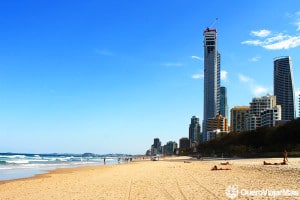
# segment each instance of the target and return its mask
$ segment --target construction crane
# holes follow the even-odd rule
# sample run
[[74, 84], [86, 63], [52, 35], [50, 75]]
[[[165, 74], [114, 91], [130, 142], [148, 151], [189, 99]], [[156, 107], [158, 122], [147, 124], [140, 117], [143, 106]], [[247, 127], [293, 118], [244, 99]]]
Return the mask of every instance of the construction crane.
[[207, 27], [207, 30], [211, 29], [216, 23], [217, 23], [218, 19], [217, 17], [211, 24], [211, 25]]

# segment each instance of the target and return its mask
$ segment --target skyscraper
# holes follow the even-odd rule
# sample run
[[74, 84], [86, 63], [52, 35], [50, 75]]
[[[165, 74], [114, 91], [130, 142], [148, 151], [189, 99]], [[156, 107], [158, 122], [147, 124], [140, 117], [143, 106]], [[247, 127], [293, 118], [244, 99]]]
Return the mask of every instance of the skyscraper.
[[220, 114], [224, 117], [228, 118], [228, 112], [227, 97], [227, 91], [226, 87], [220, 87]]
[[191, 123], [189, 127], [189, 138], [191, 146], [192, 148], [192, 146], [196, 146], [199, 142], [200, 133], [200, 129], [199, 118], [197, 116], [193, 116], [191, 119]]
[[219, 113], [220, 99], [220, 55], [217, 49], [217, 33], [216, 29], [211, 29], [207, 28], [204, 32], [204, 104], [203, 131], [204, 141], [207, 141], [207, 138], [205, 138], [207, 119], [215, 117]]
[[288, 56], [284, 56], [280, 57], [274, 58], [274, 94], [276, 97], [277, 105], [281, 105], [281, 119], [285, 121], [293, 120], [295, 117], [294, 96], [294, 86], [293, 79], [292, 62], [290, 57]]

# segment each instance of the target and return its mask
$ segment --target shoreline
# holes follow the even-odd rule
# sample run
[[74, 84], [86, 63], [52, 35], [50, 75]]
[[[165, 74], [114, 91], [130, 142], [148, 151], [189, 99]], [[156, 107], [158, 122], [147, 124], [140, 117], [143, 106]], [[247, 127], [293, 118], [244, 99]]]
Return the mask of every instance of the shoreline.
[[[0, 199], [110, 199], [200, 199], [205, 197], [207, 199], [228, 199], [226, 192], [229, 186], [237, 186], [241, 192], [243, 189], [248, 191], [261, 189], [264, 190], [279, 190], [286, 189], [300, 193], [300, 189], [298, 185], [300, 181], [300, 158], [289, 158], [289, 164], [284, 166], [264, 166], [262, 161], [275, 162], [281, 161], [281, 158], [238, 159], [229, 160], [230, 165], [223, 166], [219, 163], [226, 160], [198, 160], [187, 157], [169, 157], [162, 158], [158, 161], [142, 160], [135, 160], [131, 163], [127, 163], [114, 165], [82, 166], [74, 168], [62, 168], [51, 170], [44, 174], [40, 174], [33, 177], [4, 181], [0, 181]], [[231, 168], [231, 170], [224, 170], [210, 171], [211, 167], [214, 166]], [[240, 193], [238, 199], [243, 199], [245, 194]], [[300, 198], [300, 196], [296, 196], [294, 199]], [[251, 195], [246, 198], [253, 198]]]

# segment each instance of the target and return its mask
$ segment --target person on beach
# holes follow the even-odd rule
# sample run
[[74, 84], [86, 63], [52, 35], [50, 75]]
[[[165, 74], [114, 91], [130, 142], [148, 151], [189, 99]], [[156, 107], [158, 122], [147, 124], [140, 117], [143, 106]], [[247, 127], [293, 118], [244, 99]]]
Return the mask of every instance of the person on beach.
[[106, 164], [106, 157], [103, 158], [104, 164], [105, 166]]
[[286, 165], [287, 164], [284, 158], [283, 161], [284, 162], [276, 163], [271, 163], [264, 161], [263, 164], [266, 165]]
[[221, 161], [221, 165], [229, 165], [231, 164], [227, 161], [228, 162], [224, 162], [222, 163]]
[[287, 162], [288, 161], [288, 157], [287, 159], [288, 155], [288, 153], [285, 149], [283, 153], [284, 162]]
[[218, 168], [216, 165], [211, 168], [212, 172], [214, 170], [232, 170], [229, 168]]

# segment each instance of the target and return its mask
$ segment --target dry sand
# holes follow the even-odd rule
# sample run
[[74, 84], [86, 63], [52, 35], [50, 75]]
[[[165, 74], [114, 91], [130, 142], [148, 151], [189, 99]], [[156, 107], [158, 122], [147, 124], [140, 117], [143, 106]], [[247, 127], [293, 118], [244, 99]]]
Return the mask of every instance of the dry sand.
[[[167, 158], [156, 161], [135, 161], [131, 163], [107, 166], [100, 166], [84, 167], [69, 169], [60, 169], [52, 171], [47, 174], [41, 175], [31, 178], [0, 182], [0, 199], [23, 200], [39, 200], [48, 199], [71, 200], [80, 199], [84, 200], [113, 199], [176, 199], [229, 199], [231, 194], [233, 199], [237, 194], [239, 196], [235, 199], [300, 199], [300, 158], [290, 158], [288, 165], [282, 166], [262, 166], [263, 160], [270, 162], [280, 162], [281, 158], [265, 159], [248, 159], [228, 160], [232, 165], [220, 165], [221, 160], [207, 160], [201, 161], [183, 157], [179, 158]], [[231, 168], [231, 170], [224, 170], [210, 171], [211, 167], [214, 166]], [[262, 194], [263, 190], [278, 192], [276, 198], [267, 194]], [[290, 193], [279, 193], [284, 190]], [[236, 194], [234, 189], [239, 189]], [[288, 194], [291, 196], [283, 197]], [[294, 196], [298, 193], [299, 196]]]

